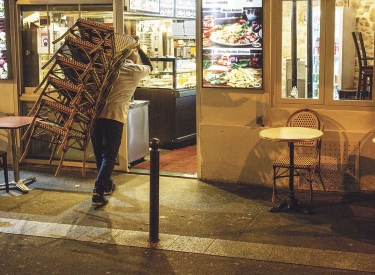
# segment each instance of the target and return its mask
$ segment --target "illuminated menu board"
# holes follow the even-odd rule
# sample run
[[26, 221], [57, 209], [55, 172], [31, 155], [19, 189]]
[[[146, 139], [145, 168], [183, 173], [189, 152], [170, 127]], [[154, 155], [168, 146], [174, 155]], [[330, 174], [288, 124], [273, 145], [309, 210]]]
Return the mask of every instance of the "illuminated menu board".
[[262, 0], [238, 0], [234, 1], [226, 0], [202, 0], [203, 55], [202, 60], [203, 75], [202, 84], [203, 87], [242, 88], [262, 89], [263, 67], [263, 15]]
[[0, 0], [0, 79], [8, 79], [10, 75], [8, 72], [8, 66], [7, 49], [7, 45], [6, 16], [6, 10], [4, 6], [4, 4], [5, 0]]
[[130, 10], [145, 11], [145, 12], [156, 13], [160, 13], [160, 0], [130, 0]]
[[174, 17], [175, 4], [174, 0], [160, 0], [160, 15], [168, 17]]
[[196, 18], [196, 4], [195, 0], [176, 0], [176, 6], [175, 17], [178, 18]]

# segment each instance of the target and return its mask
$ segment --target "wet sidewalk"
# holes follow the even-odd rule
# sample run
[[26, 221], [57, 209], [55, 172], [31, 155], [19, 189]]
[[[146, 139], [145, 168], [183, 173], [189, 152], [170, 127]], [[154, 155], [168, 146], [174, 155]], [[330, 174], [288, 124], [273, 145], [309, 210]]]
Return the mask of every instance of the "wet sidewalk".
[[[0, 191], [1, 208], [0, 213], [0, 232], [14, 236], [38, 237], [70, 241], [81, 241], [85, 243], [117, 245], [125, 248], [151, 248], [170, 253], [192, 253], [196, 255], [220, 257], [253, 261], [261, 261], [275, 265], [286, 264], [299, 265], [305, 268], [325, 268], [350, 272], [363, 271], [371, 274], [375, 269], [375, 196], [374, 192], [348, 193], [315, 191], [315, 210], [313, 215], [289, 211], [278, 213], [271, 213], [267, 210], [275, 204], [270, 201], [272, 189], [259, 186], [250, 186], [229, 184], [207, 183], [194, 179], [167, 177], [160, 177], [160, 225], [159, 230], [160, 242], [155, 245], [149, 244], [149, 179], [147, 175], [132, 174], [116, 172], [113, 177], [117, 185], [117, 189], [110, 198], [109, 205], [97, 209], [91, 206], [91, 193], [96, 173], [90, 172], [83, 179], [78, 170], [64, 168], [59, 177], [53, 177], [54, 171], [41, 166], [22, 166], [21, 171], [21, 178], [35, 176], [37, 181], [29, 185], [30, 190], [27, 195], [12, 189], [8, 195], [4, 190]], [[296, 190], [296, 197], [302, 201], [309, 202], [309, 192]], [[280, 199], [288, 196], [285, 189], [279, 192]]]

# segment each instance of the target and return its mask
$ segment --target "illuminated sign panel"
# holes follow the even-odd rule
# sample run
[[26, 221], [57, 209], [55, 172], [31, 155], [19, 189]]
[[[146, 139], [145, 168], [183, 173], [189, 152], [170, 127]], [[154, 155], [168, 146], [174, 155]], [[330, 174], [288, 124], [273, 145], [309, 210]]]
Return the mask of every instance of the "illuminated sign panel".
[[202, 0], [203, 55], [202, 60], [203, 76], [202, 83], [203, 87], [243, 88], [262, 89], [263, 62], [263, 15], [262, 0], [238, 0], [234, 1], [224, 0]]
[[9, 79], [10, 77], [10, 69], [8, 66], [10, 55], [10, 53], [8, 57], [7, 52], [7, 44], [10, 39], [11, 38], [8, 38], [7, 26], [8, 20], [7, 16], [9, 16], [7, 12], [7, 10], [5, 6], [5, 0], [0, 0], [0, 79]]

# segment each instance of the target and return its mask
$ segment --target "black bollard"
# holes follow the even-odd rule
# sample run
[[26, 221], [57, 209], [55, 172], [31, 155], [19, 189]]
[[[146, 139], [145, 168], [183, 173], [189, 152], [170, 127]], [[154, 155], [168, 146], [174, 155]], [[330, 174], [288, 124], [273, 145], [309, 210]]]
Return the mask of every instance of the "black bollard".
[[160, 139], [153, 138], [150, 142], [150, 148], [151, 146], [150, 155], [150, 212], [149, 223], [150, 227], [149, 234], [149, 241], [156, 244], [159, 240], [158, 234], [159, 236], [159, 153]]

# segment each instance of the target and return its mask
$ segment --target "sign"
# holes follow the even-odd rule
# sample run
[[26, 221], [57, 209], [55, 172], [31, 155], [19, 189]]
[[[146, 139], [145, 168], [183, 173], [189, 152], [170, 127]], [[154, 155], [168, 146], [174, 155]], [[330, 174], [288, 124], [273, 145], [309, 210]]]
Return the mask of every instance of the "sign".
[[11, 64], [10, 59], [10, 54], [8, 53], [9, 47], [8, 43], [10, 35], [9, 36], [8, 28], [9, 18], [6, 17], [9, 15], [9, 10], [6, 8], [4, 0], [0, 0], [0, 79], [8, 79], [12, 76], [10, 74], [11, 70], [12, 69], [8, 67], [8, 64]]
[[223, 0], [202, 0], [202, 7], [203, 52], [202, 61], [203, 72], [202, 87], [242, 88], [262, 89], [263, 67], [263, 15], [262, 0], [239, 0], [235, 1]]
[[160, 0], [141, 0], [143, 1], [135, 0], [130, 0], [129, 3], [130, 10], [144, 11], [152, 13], [160, 13]]
[[40, 26], [48, 26], [48, 16], [40, 16], [39, 21]]
[[48, 33], [41, 33], [41, 47], [48, 47]]

